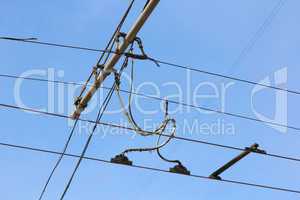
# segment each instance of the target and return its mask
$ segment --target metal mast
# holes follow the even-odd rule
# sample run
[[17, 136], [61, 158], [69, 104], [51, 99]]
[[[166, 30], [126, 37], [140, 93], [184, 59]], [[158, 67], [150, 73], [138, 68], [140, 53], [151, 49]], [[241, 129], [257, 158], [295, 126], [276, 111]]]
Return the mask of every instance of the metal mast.
[[122, 56], [121, 54], [125, 52], [125, 51], [133, 40], [135, 39], [138, 33], [149, 17], [156, 7], [160, 0], [149, 0], [147, 4], [142, 12], [136, 22], [128, 33], [123, 42], [118, 48], [118, 49], [115, 51], [119, 53], [113, 55], [109, 61], [104, 65], [104, 69], [101, 71], [93, 85], [92, 85], [90, 89], [82, 99], [76, 108], [76, 109], [72, 115], [72, 118], [75, 119], [79, 118], [81, 114], [84, 110], [93, 96], [97, 90], [102, 84], [104, 80], [108, 77], [113, 70], [114, 67]]

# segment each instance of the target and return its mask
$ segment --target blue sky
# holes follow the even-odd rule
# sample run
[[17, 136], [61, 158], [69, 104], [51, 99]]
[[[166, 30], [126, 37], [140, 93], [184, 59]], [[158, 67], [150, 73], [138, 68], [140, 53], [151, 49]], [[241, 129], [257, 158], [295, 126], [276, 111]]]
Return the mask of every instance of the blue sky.
[[[300, 1], [287, 0], [277, 15], [259, 36], [254, 45], [237, 65], [233, 65], [242, 51], [247, 46], [278, 2], [274, 0], [219, 1], [211, 0], [166, 1], [162, 0], [157, 8], [139, 35], [143, 40], [146, 51], [153, 57], [210, 71], [238, 77], [259, 82], [268, 76], [274, 85], [274, 72], [287, 67], [288, 79], [287, 88], [300, 90], [298, 83], [300, 31], [298, 25]], [[11, 0], [1, 2], [0, 13], [0, 35], [20, 37], [36, 37], [43, 41], [79, 45], [103, 49], [128, 4], [127, 1], [114, 0], [58, 1], [29, 1]], [[235, 199], [299, 199], [298, 195], [220, 183], [173, 175], [156, 173], [88, 161], [84, 161], [81, 166], [66, 198], [74, 200], [107, 198], [112, 199], [197, 199], [201, 198], [210, 199], [230, 198]], [[178, 124], [178, 135], [230, 145], [245, 147], [257, 142], [268, 152], [296, 157], [300, 157], [298, 149], [300, 132], [293, 130], [282, 133], [268, 125], [216, 114], [205, 114], [192, 109], [185, 112], [178, 112], [173, 115]], [[85, 80], [99, 55], [95, 53], [0, 41], [1, 63], [0, 73], [19, 75], [30, 70], [55, 70], [55, 79], [79, 82]], [[0, 183], [2, 198], [7, 200], [36, 199], [57, 157], [28, 151], [1, 148], [0, 153], [1, 160]], [[20, 112], [1, 108], [0, 142], [4, 142], [61, 151], [70, 128], [66, 120]], [[254, 155], [251, 155], [223, 175], [223, 178], [296, 189], [300, 189], [298, 169], [299, 163]], [[175, 81], [183, 88], [182, 101], [187, 102], [193, 98], [193, 92], [200, 83], [207, 82], [215, 84], [220, 92], [222, 84], [229, 84], [230, 81], [197, 73], [190, 73], [190, 83], [187, 83], [187, 72], [164, 66], [158, 68], [150, 62], [137, 61], [134, 85], [138, 86], [146, 82], [156, 82], [162, 97], [176, 93], [176, 88], [164, 84]], [[180, 159], [193, 174], [208, 175], [239, 152], [231, 151], [195, 144], [173, 141], [164, 149], [164, 153], [172, 158]], [[88, 151], [89, 156], [109, 159], [129, 147], [137, 147], [154, 144], [155, 138], [132, 137], [128, 134], [109, 135], [102, 137], [101, 126]], [[251, 106], [251, 94], [253, 86], [233, 82], [226, 94], [225, 111], [256, 117]], [[35, 82], [23, 82], [20, 96], [27, 106], [37, 109], [48, 106], [48, 84]], [[74, 159], [66, 158], [57, 172], [44, 199], [58, 199], [75, 163]], [[192, 132], [184, 132], [184, 121], [212, 124], [219, 122], [234, 125], [235, 135]], [[254, 101], [256, 110], [271, 118], [276, 112], [275, 91], [268, 89], [256, 95]], [[155, 153], [129, 154], [134, 163], [166, 169], [174, 165], [159, 160]], [[15, 80], [0, 78], [0, 103], [17, 104], [14, 93], [16, 85]], [[298, 126], [298, 95], [288, 94], [287, 110], [288, 124], [292, 126]], [[86, 132], [83, 127], [80, 134], [78, 128], [68, 152], [79, 153], [86, 138]], [[138, 15], [145, 1], [137, 1], [123, 31], [127, 31]], [[197, 104], [220, 110], [221, 98], [200, 100]], [[135, 105], [136, 115], [141, 123], [145, 119], [151, 119], [156, 123], [161, 120], [161, 113], [146, 115], [139, 112]], [[159, 109], [161, 102], [145, 99], [139, 99], [140, 106], [147, 109]], [[126, 119], [120, 114], [105, 114], [103, 121], [117, 123]], [[68, 95], [70, 88], [63, 88], [64, 106], [69, 106], [73, 96]], [[58, 112], [58, 87], [54, 86], [54, 111]], [[154, 87], [141, 87], [141, 92], [155, 94]], [[114, 96], [109, 109], [119, 108], [117, 97]], [[200, 94], [210, 94], [210, 88], [202, 88]], [[95, 110], [83, 118], [95, 119]], [[60, 71], [64, 72], [63, 78], [56, 75]], [[70, 110], [64, 108], [63, 113], [69, 114]], [[106, 86], [112, 81], [108, 80]]]

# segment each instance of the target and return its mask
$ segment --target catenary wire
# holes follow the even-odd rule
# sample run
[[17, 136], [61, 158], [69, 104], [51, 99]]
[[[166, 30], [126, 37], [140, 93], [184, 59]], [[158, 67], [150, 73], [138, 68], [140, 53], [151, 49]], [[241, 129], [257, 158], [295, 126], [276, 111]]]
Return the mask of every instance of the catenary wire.
[[[84, 156], [83, 159], [87, 160], [100, 162], [115, 165], [120, 165], [125, 167], [134, 168], [152, 171], [166, 173], [174, 175], [179, 175], [183, 176], [196, 178], [208, 180], [218, 182], [229, 183], [233, 184], [246, 186], [260, 188], [264, 189], [273, 190], [298, 194], [300, 194], [300, 191], [286, 188], [272, 186], [245, 182], [226, 179], [218, 180], [212, 179], [206, 176], [193, 174], [187, 175], [174, 173], [164, 169], [157, 168], [140, 165], [124, 165], [110, 162], [110, 161], [103, 159], [91, 157]], [[55, 151], [38, 148], [29, 147], [25, 146], [11, 144], [5, 143], [0, 143], [0, 145], [5, 147], [19, 149], [50, 154], [61, 155], [62, 153]], [[67, 156], [75, 158], [80, 158], [80, 156], [78, 155], [66, 153], [65, 156]]]
[[[235, 77], [209, 71], [205, 70], [202, 70], [194, 67], [190, 67], [186, 65], [182, 65], [170, 62], [157, 59], [152, 59], [154, 60], [158, 63], [169, 66], [175, 68], [187, 70], [212, 76], [216, 77], [220, 77], [226, 79], [240, 82], [252, 85], [256, 85], [276, 90], [287, 92], [293, 94], [300, 95], [300, 91], [282, 88], [253, 81]], [[87, 51], [98, 52], [105, 52], [122, 55], [126, 55], [125, 54], [121, 54], [114, 51], [103, 50], [85, 47], [61, 44], [45, 42], [34, 41], [30, 40], [19, 39], [10, 37], [0, 37], [0, 39], [4, 40], [8, 40], [20, 42], [36, 44], [49, 46], [65, 48], [69, 48], [74, 49]]]
[[[223, 180], [221, 181], [232, 183], [245, 185], [258, 187], [262, 187], [262, 188], [278, 190], [283, 191], [296, 193], [300, 193], [300, 191], [293, 190], [268, 186], [254, 184], [242, 182], [229, 180]], [[228, 76], [227, 78], [234, 80], [236, 80], [242, 82], [259, 85], [266, 87], [272, 88], [273, 89], [282, 90], [288, 92], [294, 93], [296, 94], [300, 94], [299, 92], [288, 90], [271, 86], [266, 86], [266, 85], [253, 82], [245, 80], [239, 79], [233, 79]], [[152, 168], [152, 169], [152, 170], [164, 172], [168, 172], [169, 171], [158, 169]], [[142, 166], [132, 166], [135, 167], [146, 169], [151, 169], [151, 168]], [[190, 175], [193, 177], [203, 178], [207, 178], [207, 177], [195, 175]], [[86, 159], [97, 160], [94, 158], [87, 158], [80, 156], [81, 160], [82, 158]], [[69, 156], [76, 157], [80, 157], [75, 155], [70, 154]], [[65, 153], [61, 153], [57, 152], [58, 155], [59, 153], [62, 157]], [[211, 73], [206, 73], [211, 75], [215, 75], [217, 74]], [[110, 161], [101, 160], [108, 163]], [[220, 77], [225, 77], [226, 79], [226, 76], [222, 76]], [[77, 121], [77, 119], [75, 123], [76, 125]], [[3, 145], [1, 142], [0, 145]], [[100, 160], [99, 158], [98, 161]], [[13, 146], [12, 144], [11, 146]], [[73, 128], [74, 130], [74, 127]]]
[[286, 0], [278, 0], [276, 4], [262, 24], [247, 44], [242, 50], [232, 65], [232, 68], [237, 68], [237, 67], [241, 62], [248, 54], [252, 49], [262, 35], [266, 32], [267, 28], [271, 25], [273, 21], [276, 17], [285, 4], [289, 1]]
[[[232, 146], [213, 143], [201, 140], [194, 139], [177, 136], [175, 136], [172, 138], [179, 140], [193, 143], [197, 143], [209, 146], [239, 151], [243, 151], [246, 149], [237, 147]], [[41, 111], [33, 109], [27, 108], [22, 108], [22, 107], [5, 104], [0, 103], [0, 107], [2, 107], [30, 112], [36, 113], [49, 116], [63, 118], [67, 119], [71, 119], [71, 117], [66, 115]], [[79, 118], [79, 121], [90, 123], [92, 124], [97, 123], [100, 125], [106, 126], [114, 128], [124, 129], [126, 130], [133, 131], [136, 129], [115, 124], [102, 122], [96, 122], [91, 120], [83, 119]], [[268, 153], [264, 154], [257, 152], [254, 151], [253, 153], [265, 156], [269, 156], [272, 157], [291, 161], [300, 162], [300, 158], [289, 157], [276, 154], [272, 154]], [[168, 135], [162, 134], [162, 136], [167, 137], [171, 137]]]
[[[229, 116], [242, 119], [256, 122], [261, 123], [282, 127], [298, 131], [300, 131], [300, 127], [286, 125], [274, 122], [267, 121], [258, 119], [241, 114], [227, 112], [215, 109], [202, 106], [198, 106], [191, 104], [186, 103], [173, 100], [168, 100], [169, 102], [170, 103], [187, 107], [192, 107], [190, 108], [198, 109], [215, 113]], [[84, 84], [74, 82], [70, 82], [54, 80], [50, 80], [38, 78], [34, 78], [18, 76], [12, 75], [0, 74], [0, 78], [1, 77], [20, 79], [35, 81], [44, 82], [50, 82], [58, 84], [73, 85], [82, 85]], [[151, 99], [153, 99], [161, 101], [166, 101], [163, 98], [151, 95], [149, 95], [142, 93], [132, 92], [132, 94]], [[124, 90], [119, 90], [122, 92], [130, 94], [130, 91]], [[103, 88], [109, 91], [109, 87], [101, 86]]]

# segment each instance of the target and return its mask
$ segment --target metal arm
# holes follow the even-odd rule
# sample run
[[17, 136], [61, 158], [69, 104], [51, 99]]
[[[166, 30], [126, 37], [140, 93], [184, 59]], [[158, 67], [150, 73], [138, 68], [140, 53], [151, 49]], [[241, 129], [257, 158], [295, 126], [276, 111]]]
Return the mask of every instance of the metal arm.
[[260, 146], [257, 144], [255, 144], [250, 147], [245, 148], [245, 151], [243, 152], [239, 155], [230, 161], [213, 173], [209, 176], [210, 178], [214, 179], [221, 180], [221, 179], [220, 175], [231, 167], [244, 158], [249, 154], [252, 152], [256, 152], [258, 153], [265, 154], [266, 152], [257, 148]]

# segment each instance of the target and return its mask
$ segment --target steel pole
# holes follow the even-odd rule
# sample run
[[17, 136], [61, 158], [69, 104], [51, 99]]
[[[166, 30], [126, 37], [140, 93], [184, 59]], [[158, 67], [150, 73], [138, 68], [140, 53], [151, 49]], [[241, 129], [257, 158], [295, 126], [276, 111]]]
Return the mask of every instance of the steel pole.
[[161, 0], [149, 0], [148, 4], [146, 6], [140, 15], [136, 22], [131, 29], [127, 34], [127, 35], [123, 42], [117, 50], [118, 54], [114, 54], [109, 61], [105, 64], [104, 68], [100, 73], [96, 79], [96, 80], [84, 97], [82, 99], [76, 108], [76, 109], [72, 115], [73, 120], [74, 119], [79, 118], [79, 117], [86, 107], [93, 96], [97, 90], [102, 84], [105, 79], [110, 75], [113, 70], [114, 67], [120, 59], [122, 55], [129, 46], [132, 41], [133, 43], [133, 41], [142, 27], [150, 16], [159, 2]]

